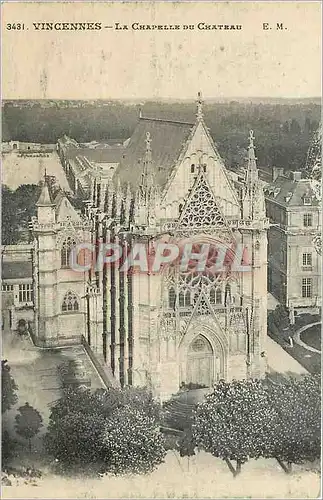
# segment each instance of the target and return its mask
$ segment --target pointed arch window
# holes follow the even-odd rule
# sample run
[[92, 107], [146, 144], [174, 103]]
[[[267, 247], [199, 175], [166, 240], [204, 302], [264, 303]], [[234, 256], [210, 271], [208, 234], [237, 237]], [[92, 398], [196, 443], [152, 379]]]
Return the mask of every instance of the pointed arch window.
[[191, 295], [189, 290], [184, 290], [186, 291], [181, 291], [178, 298], [179, 300], [179, 307], [189, 307], [191, 304]]
[[169, 290], [168, 295], [168, 304], [169, 308], [174, 309], [175, 309], [176, 297], [175, 289], [172, 286]]
[[231, 302], [231, 288], [230, 284], [227, 283], [225, 287], [225, 304], [227, 304]]
[[210, 302], [211, 304], [215, 304], [216, 302], [216, 292], [214, 288], [213, 287], [210, 291], [210, 297], [209, 295]]
[[67, 237], [64, 241], [61, 248], [61, 267], [65, 268], [69, 267], [70, 263], [70, 254], [72, 249], [76, 244], [76, 240], [72, 237]]
[[63, 312], [79, 311], [79, 305], [77, 297], [73, 292], [68, 292], [64, 297], [61, 308]]
[[185, 305], [185, 307], [187, 307], [191, 305], [191, 295], [189, 290], [188, 289], [185, 293], [184, 301]]
[[216, 291], [216, 301], [215, 299], [216, 304], [221, 304], [222, 302], [222, 293], [221, 289], [218, 288]]

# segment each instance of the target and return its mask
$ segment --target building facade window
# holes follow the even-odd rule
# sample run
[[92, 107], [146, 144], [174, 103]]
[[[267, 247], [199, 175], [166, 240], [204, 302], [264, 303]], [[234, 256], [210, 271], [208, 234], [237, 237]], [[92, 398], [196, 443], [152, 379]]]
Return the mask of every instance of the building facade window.
[[311, 205], [311, 198], [309, 197], [304, 197], [303, 200], [303, 204], [306, 205]]
[[190, 172], [193, 173], [195, 172], [195, 166], [193, 163], [190, 168]]
[[302, 258], [302, 263], [303, 267], [312, 267], [312, 253], [303, 253]]
[[303, 219], [303, 223], [305, 227], [311, 227], [312, 225], [312, 214], [304, 214]]
[[33, 300], [33, 285], [31, 284], [20, 284], [19, 287], [19, 302], [22, 303], [32, 302]]
[[67, 237], [64, 241], [61, 248], [61, 267], [65, 268], [69, 267], [70, 263], [70, 255], [72, 248], [76, 245], [76, 241], [71, 237]]
[[79, 305], [78, 300], [76, 296], [73, 292], [68, 292], [65, 296], [62, 303], [62, 312], [78, 311], [79, 309]]
[[302, 297], [305, 298], [311, 298], [312, 296], [312, 278], [303, 278], [302, 281]]
[[2, 291], [5, 292], [12, 292], [13, 290], [13, 285], [9, 284], [3, 284], [2, 287]]

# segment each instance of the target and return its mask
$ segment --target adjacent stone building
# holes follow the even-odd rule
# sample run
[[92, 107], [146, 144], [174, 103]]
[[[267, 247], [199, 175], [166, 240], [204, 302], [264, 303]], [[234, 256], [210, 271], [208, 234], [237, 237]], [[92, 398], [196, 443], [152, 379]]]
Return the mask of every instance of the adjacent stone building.
[[274, 168], [272, 182], [267, 184], [265, 190], [267, 214], [271, 223], [268, 235], [268, 289], [277, 299], [289, 309], [292, 315], [307, 312], [319, 312], [321, 305], [322, 274], [321, 241], [322, 222], [321, 205], [321, 147], [317, 137], [321, 135], [317, 133], [309, 150], [306, 167], [303, 172], [293, 172], [285, 175], [283, 169]]

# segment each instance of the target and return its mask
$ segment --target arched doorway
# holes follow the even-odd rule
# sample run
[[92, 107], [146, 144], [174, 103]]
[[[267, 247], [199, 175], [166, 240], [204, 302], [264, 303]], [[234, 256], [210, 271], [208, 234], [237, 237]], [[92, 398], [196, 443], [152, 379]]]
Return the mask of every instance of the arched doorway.
[[213, 385], [214, 365], [214, 355], [212, 347], [210, 343], [203, 335], [200, 335], [194, 339], [190, 345], [188, 351], [186, 372], [187, 376], [186, 384], [196, 384], [203, 387], [209, 387]]

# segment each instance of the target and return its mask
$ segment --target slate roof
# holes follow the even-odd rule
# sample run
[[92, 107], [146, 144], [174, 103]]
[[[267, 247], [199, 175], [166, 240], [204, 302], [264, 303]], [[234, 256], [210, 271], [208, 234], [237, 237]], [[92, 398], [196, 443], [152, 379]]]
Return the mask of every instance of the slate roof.
[[32, 261], [20, 261], [18, 262], [2, 262], [2, 279], [5, 280], [11, 279], [28, 278], [32, 278]]
[[303, 197], [312, 197], [312, 202], [310, 206], [318, 206], [319, 202], [316, 197], [309, 180], [305, 179], [302, 179], [298, 181], [294, 181], [284, 176], [279, 176], [276, 180], [266, 187], [265, 194], [268, 199], [273, 199], [277, 203], [283, 206], [288, 207], [306, 206], [303, 201]]
[[76, 157], [84, 157], [91, 161], [98, 163], [119, 163], [125, 150], [124, 146], [120, 146], [106, 147], [101, 149], [99, 148], [83, 148], [81, 147], [77, 148], [72, 146], [67, 148], [66, 153], [67, 158], [70, 159], [75, 160]]
[[121, 161], [115, 173], [115, 177], [120, 179], [121, 184], [129, 182], [133, 188], [137, 188], [141, 181], [141, 175], [143, 170], [146, 147], [146, 133], [149, 132], [151, 140], [152, 162], [156, 182], [160, 187], [164, 187], [172, 170], [176, 163], [185, 144], [189, 137], [194, 125], [193, 123], [179, 122], [155, 118], [147, 118], [141, 117], [125, 150]]

